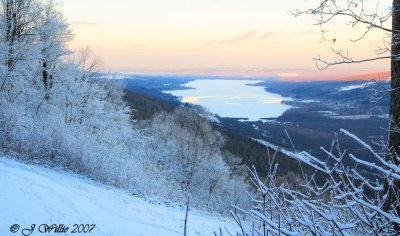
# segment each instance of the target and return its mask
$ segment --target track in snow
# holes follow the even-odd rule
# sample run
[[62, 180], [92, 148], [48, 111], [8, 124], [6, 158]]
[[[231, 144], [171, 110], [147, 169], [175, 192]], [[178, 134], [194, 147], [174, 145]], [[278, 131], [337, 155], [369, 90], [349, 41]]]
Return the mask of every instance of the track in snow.
[[[39, 232], [38, 227], [42, 224], [63, 224], [70, 227], [68, 231], [70, 236], [74, 224], [97, 224], [89, 235], [155, 235], [160, 236], [183, 235], [183, 229], [185, 213], [184, 207], [175, 206], [169, 207], [162, 204], [152, 203], [142, 198], [134, 197], [123, 191], [99, 184], [82, 177], [62, 171], [58, 171], [36, 166], [27, 165], [4, 157], [0, 157], [0, 235], [22, 235], [21, 231], [25, 228], [30, 228], [31, 224], [36, 224], [35, 231], [30, 235], [46, 235]], [[221, 227], [231, 228], [235, 226], [232, 221], [199, 211], [194, 210], [189, 213], [188, 235], [211, 235]], [[16, 233], [10, 233], [10, 226], [17, 224], [21, 227]], [[71, 235], [85, 235], [83, 232]], [[64, 235], [58, 233], [53, 235]]]

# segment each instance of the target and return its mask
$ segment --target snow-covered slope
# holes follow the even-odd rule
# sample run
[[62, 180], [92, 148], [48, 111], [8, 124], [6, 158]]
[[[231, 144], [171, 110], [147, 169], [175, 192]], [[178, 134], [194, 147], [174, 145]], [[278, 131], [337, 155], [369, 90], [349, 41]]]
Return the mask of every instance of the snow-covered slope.
[[[31, 224], [36, 224], [35, 229], [32, 235], [43, 235], [38, 228], [41, 224], [63, 224], [70, 227], [68, 231], [70, 236], [74, 224], [96, 224], [90, 235], [183, 235], [185, 208], [181, 206], [170, 206], [130, 195], [126, 192], [113, 188], [95, 183], [85, 178], [73, 174], [22, 163], [2, 157], [0, 157], [0, 235], [22, 235], [21, 231], [25, 228], [30, 228]], [[221, 227], [233, 228], [234, 224], [230, 219], [226, 219], [195, 210], [189, 212], [188, 235], [211, 235]], [[16, 233], [10, 233], [10, 226], [17, 224], [21, 227]], [[86, 233], [80, 233], [75, 235], [81, 235]]]

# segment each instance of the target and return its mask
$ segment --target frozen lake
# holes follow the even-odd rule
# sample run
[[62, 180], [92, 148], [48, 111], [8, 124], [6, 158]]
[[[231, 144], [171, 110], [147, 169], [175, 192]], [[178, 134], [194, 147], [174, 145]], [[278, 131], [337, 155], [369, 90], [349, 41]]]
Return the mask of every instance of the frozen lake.
[[255, 84], [262, 81], [254, 80], [195, 80], [183, 85], [193, 89], [166, 91], [165, 92], [181, 98], [182, 102], [197, 104], [206, 107], [209, 111], [222, 117], [242, 118], [246, 118], [250, 120], [258, 120], [262, 118], [276, 118], [283, 114], [283, 112], [290, 108], [291, 106], [280, 103], [284, 100], [291, 100], [288, 98], [284, 98], [277, 94], [266, 92], [263, 87], [255, 86], [251, 86], [251, 84]]

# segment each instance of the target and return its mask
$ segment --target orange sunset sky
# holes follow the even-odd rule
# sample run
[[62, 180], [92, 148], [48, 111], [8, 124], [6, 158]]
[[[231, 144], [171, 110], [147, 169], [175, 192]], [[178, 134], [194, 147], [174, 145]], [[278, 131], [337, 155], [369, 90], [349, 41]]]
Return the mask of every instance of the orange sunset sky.
[[[309, 16], [292, 17], [288, 12], [297, 8], [307, 8], [317, 1], [287, 0], [278, 1], [258, 0], [136, 0], [64, 0], [57, 2], [71, 26], [76, 38], [69, 44], [72, 49], [89, 46], [94, 52], [102, 57], [104, 62], [104, 70], [124, 72], [161, 71], [179, 73], [187, 71], [195, 73], [234, 73], [254, 75], [291, 73], [288, 78], [305, 72], [310, 73], [317, 70], [313, 57], [320, 56], [329, 59], [335, 59], [329, 48], [348, 50], [349, 54], [355, 59], [359, 59], [374, 56], [374, 50], [389, 36], [379, 31], [373, 31], [362, 41], [355, 43], [348, 41], [361, 35], [361, 27], [351, 28], [346, 25], [346, 21], [337, 21], [329, 26], [330, 31], [329, 36], [336, 38], [336, 43], [322, 41], [318, 26], [313, 25], [317, 20]], [[342, 70], [357, 69], [361, 73], [369, 73], [390, 70], [390, 60], [381, 61], [347, 66], [339, 66], [334, 69]], [[315, 72], [321, 75], [332, 73], [332, 69], [324, 72]], [[385, 9], [384, 3], [390, 5], [390, 1], [382, 1], [381, 6]]]

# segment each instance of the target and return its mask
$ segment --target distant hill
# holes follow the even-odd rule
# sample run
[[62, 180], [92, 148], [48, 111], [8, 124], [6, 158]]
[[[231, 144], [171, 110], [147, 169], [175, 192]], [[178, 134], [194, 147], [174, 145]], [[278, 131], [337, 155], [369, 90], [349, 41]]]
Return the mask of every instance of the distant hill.
[[368, 81], [372, 79], [374, 79], [384, 81], [390, 80], [390, 72], [388, 71], [382, 71], [384, 72], [380, 72], [364, 73], [360, 74], [344, 75], [340, 73], [323, 74], [315, 73], [317, 74], [303, 75], [296, 76], [280, 77], [277, 79], [280, 81], [294, 82], [317, 81]]

